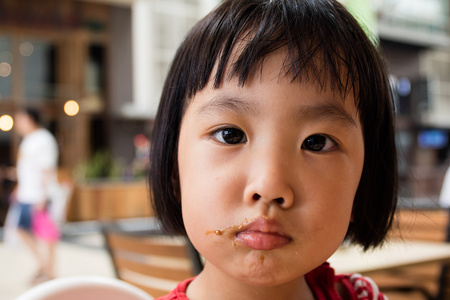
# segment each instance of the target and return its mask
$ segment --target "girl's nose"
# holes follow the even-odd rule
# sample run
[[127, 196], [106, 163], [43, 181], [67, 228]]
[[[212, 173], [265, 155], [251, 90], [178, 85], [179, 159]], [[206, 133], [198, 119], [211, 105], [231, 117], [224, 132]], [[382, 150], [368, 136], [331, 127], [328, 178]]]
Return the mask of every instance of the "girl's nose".
[[[286, 207], [286, 203], [285, 198], [287, 197], [278, 197], [273, 199], [267, 198], [269, 201], [270, 202], [274, 201], [272, 202], [279, 204], [281, 206]], [[260, 200], [262, 198], [260, 194], [255, 193], [253, 196], [253, 200], [256, 201]]]
[[294, 202], [294, 196], [293, 183], [294, 179], [292, 173], [294, 166], [281, 157], [277, 159], [268, 159], [267, 158], [259, 161], [253, 161], [254, 165], [250, 166], [248, 176], [249, 176], [244, 194], [244, 201], [249, 204], [261, 203], [269, 206], [274, 205], [286, 209], [292, 206]]

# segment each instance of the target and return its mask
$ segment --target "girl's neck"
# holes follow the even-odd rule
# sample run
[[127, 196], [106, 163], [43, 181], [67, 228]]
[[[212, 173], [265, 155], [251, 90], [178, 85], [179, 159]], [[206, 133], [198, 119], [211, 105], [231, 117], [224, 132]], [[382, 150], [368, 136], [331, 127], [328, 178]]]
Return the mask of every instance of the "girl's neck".
[[304, 277], [302, 277], [280, 286], [273, 286], [269, 287], [248, 285], [242, 281], [231, 277], [207, 262], [204, 269], [194, 281], [188, 286], [186, 294], [190, 300], [202, 300], [206, 299], [225, 300], [231, 299], [240, 300], [255, 300], [253, 299], [264, 300], [282, 299], [291, 300], [314, 300], [314, 297]]

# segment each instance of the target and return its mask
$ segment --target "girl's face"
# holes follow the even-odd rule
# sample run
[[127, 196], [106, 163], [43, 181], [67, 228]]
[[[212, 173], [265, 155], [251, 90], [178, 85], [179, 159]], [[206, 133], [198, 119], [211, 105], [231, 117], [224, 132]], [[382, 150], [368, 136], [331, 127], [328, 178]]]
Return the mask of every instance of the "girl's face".
[[257, 71], [244, 87], [239, 87], [236, 78], [226, 80], [219, 89], [214, 89], [211, 83], [195, 95], [185, 112], [180, 132], [178, 158], [183, 218], [188, 235], [197, 249], [207, 260], [204, 273], [215, 272], [214, 276], [223, 280], [232, 280], [254, 286], [276, 286], [296, 281], [309, 271], [326, 261], [339, 246], [344, 238], [351, 219], [353, 202], [363, 168], [364, 148], [362, 129], [351, 92], [345, 100], [328, 89], [321, 91], [314, 85], [291, 83], [289, 76], [283, 77], [278, 76], [286, 53], [274, 53], [267, 59], [261, 72]]

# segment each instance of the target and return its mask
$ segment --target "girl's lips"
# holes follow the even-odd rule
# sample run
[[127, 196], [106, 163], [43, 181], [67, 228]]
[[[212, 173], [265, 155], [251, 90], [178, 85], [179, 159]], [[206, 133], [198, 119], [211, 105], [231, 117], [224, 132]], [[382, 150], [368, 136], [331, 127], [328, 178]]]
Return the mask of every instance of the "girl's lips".
[[256, 250], [272, 250], [283, 247], [291, 242], [292, 240], [288, 235], [284, 233], [282, 226], [277, 221], [273, 220], [268, 220], [263, 218], [259, 218], [246, 225], [240, 230], [234, 234], [234, 241], [240, 243], [246, 247]]

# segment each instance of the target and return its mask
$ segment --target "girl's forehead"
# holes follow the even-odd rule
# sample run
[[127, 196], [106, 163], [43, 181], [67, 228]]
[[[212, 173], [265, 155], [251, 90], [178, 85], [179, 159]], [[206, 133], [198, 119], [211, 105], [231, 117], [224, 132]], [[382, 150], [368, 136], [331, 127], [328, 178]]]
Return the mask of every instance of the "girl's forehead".
[[[327, 64], [327, 60], [320, 51], [310, 58], [311, 62], [307, 65], [297, 64], [295, 57], [300, 55], [291, 51], [287, 46], [281, 47], [263, 56], [257, 61], [250, 65], [244, 62], [242, 56], [242, 52], [245, 47], [249, 43], [249, 39], [242, 39], [233, 50], [229, 60], [224, 66], [222, 79], [218, 86], [216, 81], [219, 70], [219, 61], [216, 61], [214, 68], [208, 81], [208, 85], [213, 84], [216, 88], [227, 83], [237, 84], [243, 87], [257, 80], [262, 80], [264, 76], [281, 80], [289, 80], [292, 84], [296, 84], [302, 86], [315, 86], [318, 92], [331, 92], [340, 98], [344, 98], [355, 89], [354, 83], [342, 87], [342, 83], [348, 83], [352, 76], [349, 72], [348, 67], [343, 61], [337, 71], [340, 74], [332, 74]], [[241, 72], [243, 68], [247, 68], [248, 72]], [[246, 73], [246, 79], [241, 77]]]
[[[204, 89], [216, 90], [220, 92], [231, 87], [241, 89], [245, 89], [259, 83], [266, 83], [270, 81], [275, 81], [280, 84], [287, 81], [291, 85], [297, 86], [304, 89], [309, 89], [313, 88], [317, 94], [325, 95], [329, 98], [344, 101], [354, 91], [351, 87], [346, 91], [339, 89], [327, 70], [323, 58], [318, 56], [311, 58], [316, 61], [317, 69], [306, 69], [301, 76], [297, 76], [293, 69], [294, 67], [289, 61], [289, 52], [287, 47], [283, 47], [268, 54], [252, 66], [244, 82], [241, 80], [240, 75], [235, 69], [235, 65], [239, 63], [240, 50], [244, 47], [241, 45], [234, 50], [230, 60], [224, 67], [224, 75], [218, 86], [215, 81], [217, 75], [219, 62], [216, 62], [215, 66], [207, 83]], [[344, 67], [340, 70], [341, 74], [341, 81], [346, 81], [347, 72]]]
[[[191, 90], [183, 105], [185, 110], [197, 93], [206, 88], [220, 89], [226, 86], [235, 85], [243, 88], [262, 80], [266, 77], [275, 78], [281, 81], [286, 80], [292, 84], [304, 87], [314, 87], [318, 94], [333, 94], [334, 99], [345, 99], [352, 92], [354, 97], [354, 104], [358, 106], [355, 90], [357, 86], [354, 70], [349, 72], [348, 66], [343, 59], [338, 61], [330, 59], [325, 51], [315, 50], [304, 54], [298, 46], [281, 42], [268, 45], [265, 54], [257, 53], [251, 55], [249, 50], [252, 46], [254, 33], [246, 32], [236, 40], [230, 52], [226, 55], [223, 49], [215, 59], [212, 70], [207, 78], [206, 85], [199, 84], [196, 88]], [[304, 40], [301, 44], [314, 44], [313, 40]], [[333, 53], [342, 52], [338, 49], [334, 49]]]
[[[329, 82], [325, 82], [318, 80], [304, 81], [294, 80], [286, 70], [286, 52], [283, 48], [267, 56], [259, 68], [250, 73], [245, 83], [241, 84], [237, 75], [231, 73], [229, 65], [226, 75], [219, 86], [214, 86], [214, 80], [210, 79], [204, 89], [197, 92], [198, 97], [193, 97], [195, 103], [195, 110], [202, 111], [212, 107], [213, 111], [221, 111], [221, 108], [233, 109], [234, 108], [250, 112], [257, 110], [258, 104], [263, 98], [270, 98], [270, 102], [274, 101], [281, 105], [286, 105], [288, 100], [295, 105], [305, 104], [311, 107], [323, 107], [322, 112], [327, 113], [331, 108], [332, 112], [335, 109], [349, 111], [353, 115], [358, 115], [354, 99], [352, 93], [345, 95], [338, 90], [331, 88], [334, 86]], [[313, 110], [317, 112], [321, 110]]]

